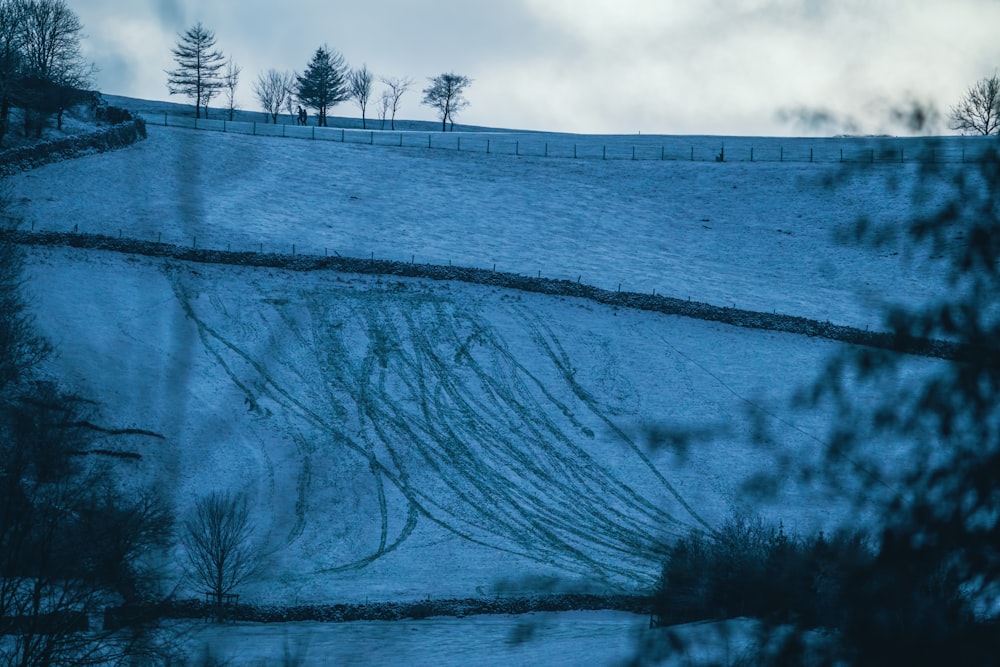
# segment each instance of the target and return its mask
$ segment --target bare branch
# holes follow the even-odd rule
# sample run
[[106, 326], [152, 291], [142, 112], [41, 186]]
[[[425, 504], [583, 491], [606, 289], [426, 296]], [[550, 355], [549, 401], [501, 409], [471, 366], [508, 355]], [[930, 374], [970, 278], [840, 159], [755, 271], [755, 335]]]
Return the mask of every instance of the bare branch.
[[464, 97], [464, 91], [473, 82], [469, 77], [452, 73], [445, 73], [431, 79], [431, 86], [423, 90], [424, 96], [422, 103], [436, 109], [440, 115], [442, 122], [442, 131], [446, 130], [447, 123], [451, 124], [452, 130], [454, 123], [454, 115], [470, 104]]
[[954, 130], [984, 135], [1000, 133], [1000, 77], [995, 72], [993, 76], [979, 80], [974, 85], [970, 86], [963, 97], [956, 106], [952, 107], [950, 116], [951, 122], [950, 127]]
[[380, 80], [390, 89], [387, 93], [390, 102], [391, 116], [391, 130], [395, 129], [394, 121], [397, 113], [402, 95], [413, 85], [414, 81], [408, 77], [384, 77]]

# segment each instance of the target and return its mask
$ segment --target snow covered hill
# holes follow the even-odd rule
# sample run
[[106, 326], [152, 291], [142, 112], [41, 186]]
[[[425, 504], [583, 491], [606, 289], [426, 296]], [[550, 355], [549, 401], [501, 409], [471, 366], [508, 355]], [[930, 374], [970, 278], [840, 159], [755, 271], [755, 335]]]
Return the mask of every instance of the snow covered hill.
[[[264, 574], [242, 590], [246, 599], [278, 604], [528, 593], [554, 590], [647, 590], [658, 574], [662, 542], [688, 528], [711, 526], [748, 501], [741, 484], [790, 455], [806, 461], [815, 453], [833, 415], [792, 410], [789, 400], [842, 345], [833, 342], [454, 282], [205, 264], [54, 247], [29, 249], [30, 291], [39, 325], [59, 349], [49, 368], [120, 424], [164, 435], [129, 443], [143, 458], [131, 466], [136, 479], [157, 483], [183, 514], [197, 496], [215, 488], [249, 492], [265, 558]], [[149, 140], [127, 150], [54, 164], [10, 178], [16, 213], [37, 229], [78, 230], [219, 248], [289, 250], [489, 267], [642, 291], [875, 327], [882, 302], [931, 298], [944, 288], [918, 259], [836, 243], [860, 214], [903, 221], [910, 213], [906, 186], [915, 168], [905, 165], [851, 172], [833, 189], [825, 184], [837, 165], [572, 161], [287, 140], [151, 127]], [[795, 528], [830, 527], [849, 516], [847, 504], [797, 485], [760, 508]], [[696, 435], [682, 447], [649, 447], [651, 432]], [[769, 448], [754, 447], [752, 437], [762, 423], [773, 433]], [[913, 358], [901, 381], [940, 362]]]

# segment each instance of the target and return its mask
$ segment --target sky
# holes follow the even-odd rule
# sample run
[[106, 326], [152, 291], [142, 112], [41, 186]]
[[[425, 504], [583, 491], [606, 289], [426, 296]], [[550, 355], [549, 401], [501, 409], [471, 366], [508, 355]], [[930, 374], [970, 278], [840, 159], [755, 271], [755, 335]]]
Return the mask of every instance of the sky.
[[[180, 33], [199, 21], [216, 33], [218, 48], [244, 70], [237, 99], [243, 109], [259, 109], [251, 83], [265, 69], [302, 70], [317, 47], [325, 44], [341, 52], [350, 66], [366, 65], [378, 76], [409, 76], [416, 84], [403, 96], [400, 118], [435, 121], [434, 110], [419, 103], [429, 78], [446, 71], [465, 75], [474, 80], [466, 95], [470, 105], [458, 118], [462, 123], [518, 129], [619, 134], [825, 135], [843, 133], [910, 133], [891, 112], [917, 104], [935, 107], [942, 115], [924, 131], [948, 133], [945, 115], [970, 84], [1000, 68], [1000, 43], [996, 39], [1000, 2], [992, 0], [385, 0], [376, 4], [301, 0], [288, 4], [262, 0], [134, 0], [74, 0], [70, 4], [85, 26], [84, 52], [99, 68], [95, 84], [102, 92], [147, 99], [185, 101], [168, 95], [165, 71], [176, 67], [170, 52]], [[357, 107], [343, 102], [332, 114], [359, 116]]]

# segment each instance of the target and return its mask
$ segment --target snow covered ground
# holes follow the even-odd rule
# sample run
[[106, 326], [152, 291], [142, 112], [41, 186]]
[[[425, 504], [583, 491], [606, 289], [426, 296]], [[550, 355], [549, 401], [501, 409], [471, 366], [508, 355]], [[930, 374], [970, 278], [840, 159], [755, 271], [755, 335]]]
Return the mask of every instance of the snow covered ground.
[[837, 164], [574, 160], [269, 138], [150, 126], [150, 138], [132, 149], [49, 167], [12, 178], [21, 210], [42, 229], [77, 230], [225, 249], [331, 254], [480, 267], [582, 281], [605, 288], [665, 294], [723, 306], [800, 315], [847, 325], [878, 327], [885, 302], [908, 302], [944, 290], [920, 261], [908, 261], [895, 247], [873, 250], [834, 242], [834, 236], [848, 233], [861, 214], [883, 222], [904, 221], [911, 212], [909, 186], [917, 164], [856, 165], [842, 174]]
[[[163, 434], [126, 443], [142, 455], [129, 474], [160, 486], [183, 515], [197, 496], [215, 488], [249, 493], [267, 573], [242, 589], [243, 599], [278, 604], [528, 594], [555, 590], [645, 591], [656, 579], [663, 540], [692, 527], [714, 525], [749, 500], [740, 484], [787, 455], [809, 461], [833, 415], [793, 411], [788, 400], [841, 345], [832, 342], [453, 282], [195, 264], [95, 251], [36, 247], [29, 251], [30, 290], [39, 324], [59, 349], [51, 367], [75, 390], [101, 404], [109, 421]], [[9, 179], [17, 213], [36, 228], [94, 232], [221, 248], [329, 253], [488, 267], [645, 291], [864, 326], [877, 323], [881, 302], [933, 297], [943, 283], [919, 261], [833, 242], [860, 214], [901, 221], [911, 213], [907, 197], [892, 186], [914, 174], [907, 164], [853, 171], [833, 190], [824, 184], [837, 165], [586, 161], [289, 140], [151, 127], [149, 140], [127, 150], [50, 165]], [[520, 621], [499, 618], [331, 629], [239, 628], [211, 640], [224, 650], [264, 634], [265, 655], [286, 631], [341, 645], [343, 657], [390, 632], [403, 646], [424, 628], [429, 638], [417, 643], [411, 664], [487, 664]], [[830, 527], [850, 516], [848, 507], [809, 488], [793, 487], [761, 509], [795, 528]], [[569, 664], [589, 655], [595, 639], [646, 623], [633, 616], [555, 616], [551, 622]], [[701, 436], [683, 451], [645, 446], [654, 427], [696, 432]], [[764, 450], [751, 443], [757, 419], [771, 428], [774, 444]], [[592, 660], [600, 664], [620, 659], [617, 640]], [[938, 362], [912, 358], [902, 381]], [[468, 655], [458, 647], [467, 636], [483, 646]], [[180, 594], [195, 593], [175, 567]], [[514, 652], [504, 665], [535, 662]], [[433, 633], [461, 633], [452, 646]]]

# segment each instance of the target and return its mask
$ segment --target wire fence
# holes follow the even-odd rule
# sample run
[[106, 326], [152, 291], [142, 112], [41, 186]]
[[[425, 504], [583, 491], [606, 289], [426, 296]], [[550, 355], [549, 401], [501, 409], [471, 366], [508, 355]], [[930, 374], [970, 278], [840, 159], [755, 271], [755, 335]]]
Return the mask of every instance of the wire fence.
[[581, 135], [504, 131], [434, 132], [324, 127], [194, 118], [164, 114], [141, 114], [147, 124], [257, 136], [276, 137], [402, 148], [438, 149], [500, 155], [566, 159], [599, 160], [800, 163], [903, 164], [971, 164], [997, 161], [1000, 154], [1000, 140], [996, 137], [864, 137], [796, 138], [645, 135]]

